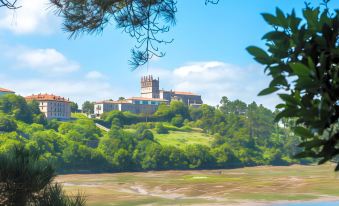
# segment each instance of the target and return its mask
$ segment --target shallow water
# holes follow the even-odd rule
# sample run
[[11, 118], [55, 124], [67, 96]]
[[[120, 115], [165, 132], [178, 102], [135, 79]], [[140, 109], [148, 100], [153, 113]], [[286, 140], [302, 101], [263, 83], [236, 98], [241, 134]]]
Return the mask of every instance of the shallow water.
[[339, 201], [333, 201], [331, 202], [310, 202], [294, 203], [289, 203], [281, 204], [271, 205], [274, 206], [339, 206]]

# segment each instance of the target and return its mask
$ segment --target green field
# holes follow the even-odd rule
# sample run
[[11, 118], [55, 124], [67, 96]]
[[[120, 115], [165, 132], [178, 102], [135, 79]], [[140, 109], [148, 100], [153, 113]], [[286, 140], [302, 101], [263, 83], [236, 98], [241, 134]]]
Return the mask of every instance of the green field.
[[182, 147], [188, 144], [200, 144], [204, 145], [209, 146], [212, 140], [212, 136], [206, 134], [201, 132], [195, 131], [188, 132], [174, 131], [170, 131], [169, 134], [158, 134], [154, 131], [153, 131], [155, 138], [160, 144], [165, 145], [170, 145], [178, 147]]
[[314, 166], [303, 166], [295, 165], [286, 167], [257, 167], [226, 170], [170, 171], [126, 173], [98, 174], [80, 174], [64, 175], [58, 176], [56, 180], [63, 183], [67, 192], [71, 194], [79, 190], [87, 195], [88, 205], [102, 206], [107, 205], [208, 205], [241, 205], [243, 206], [271, 204], [273, 202], [292, 201], [325, 200], [339, 200], [339, 176], [333, 171], [334, 165]]

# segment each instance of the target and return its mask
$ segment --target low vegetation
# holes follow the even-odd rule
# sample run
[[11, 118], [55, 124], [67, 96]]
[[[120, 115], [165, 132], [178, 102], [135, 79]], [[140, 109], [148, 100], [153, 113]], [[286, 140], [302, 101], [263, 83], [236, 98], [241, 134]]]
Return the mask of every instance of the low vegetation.
[[[292, 158], [297, 151], [298, 138], [290, 130], [289, 122], [274, 123], [274, 113], [260, 105], [254, 102], [248, 105], [238, 100], [231, 101], [224, 97], [218, 107], [203, 105], [199, 108], [188, 107], [179, 101], [174, 101], [168, 106], [162, 104], [153, 116], [138, 115], [127, 112], [113, 111], [102, 115], [101, 119], [90, 119], [82, 114], [72, 114], [73, 120], [66, 122], [62, 122], [55, 120], [46, 120], [35, 102], [28, 103], [21, 97], [10, 94], [0, 98], [0, 154], [5, 153], [15, 147], [21, 146], [32, 152], [39, 154], [42, 160], [51, 162], [59, 172], [139, 171], [150, 170], [232, 168], [237, 167], [263, 165], [287, 165], [301, 162]], [[108, 132], [100, 130], [94, 123], [98, 123], [112, 129]]]

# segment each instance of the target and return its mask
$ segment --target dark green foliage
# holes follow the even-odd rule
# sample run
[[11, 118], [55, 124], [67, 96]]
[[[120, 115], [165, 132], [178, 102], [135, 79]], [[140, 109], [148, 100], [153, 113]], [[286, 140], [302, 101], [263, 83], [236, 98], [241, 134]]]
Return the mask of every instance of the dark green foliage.
[[147, 129], [148, 130], [144, 130], [140, 136], [138, 138], [139, 140], [143, 140], [145, 139], [153, 141], [154, 140], [154, 136], [152, 132], [151, 131]]
[[17, 129], [17, 125], [15, 121], [11, 118], [5, 115], [0, 113], [0, 132], [11, 132], [16, 130]]
[[155, 129], [158, 134], [168, 134], [168, 129], [165, 127], [164, 126], [162, 123], [157, 123]]
[[7, 94], [5, 95], [0, 97], [0, 111], [1, 111], [6, 114], [15, 116], [14, 117], [14, 118], [25, 122], [28, 123], [32, 123], [33, 121], [32, 111], [31, 111], [24, 98], [23, 97], [12, 94]]
[[210, 148], [207, 147], [202, 145], [189, 145], [185, 148], [185, 152], [187, 159], [188, 163], [188, 167], [191, 169], [202, 168], [209, 168], [211, 165], [212, 167], [214, 162], [214, 157], [212, 156], [210, 152]]
[[70, 105], [72, 114], [73, 113], [79, 112], [78, 104], [74, 102], [71, 102]]
[[40, 193], [41, 195], [37, 197], [34, 201], [34, 205], [39, 206], [83, 206], [86, 204], [86, 200], [83, 194], [78, 193], [76, 196], [72, 197], [66, 195], [61, 185], [57, 183], [53, 183], [55, 184], [50, 184], [45, 187]]
[[338, 78], [339, 70], [339, 46], [338, 42], [339, 28], [339, 10], [331, 11], [326, 7], [323, 9], [319, 7], [312, 8], [308, 6], [302, 11], [303, 17], [301, 18], [297, 17], [294, 11], [285, 15], [280, 9], [277, 9], [275, 15], [269, 14], [263, 14], [265, 21], [269, 24], [273, 26], [273, 30], [263, 37], [268, 48], [266, 51], [254, 46], [248, 47], [247, 49], [259, 63], [265, 65], [265, 70], [273, 78], [268, 88], [262, 91], [259, 95], [264, 95], [278, 91], [284, 91], [279, 95], [283, 103], [276, 106], [279, 111], [275, 120], [280, 120], [284, 118], [294, 118], [296, 125], [294, 129], [294, 133], [302, 137], [302, 142], [300, 145], [304, 150], [297, 157], [305, 157], [320, 158], [319, 163], [323, 163], [332, 159], [339, 154], [339, 150], [337, 146], [339, 139], [339, 130], [337, 129], [339, 114], [339, 82]]
[[80, 206], [85, 204], [84, 198], [78, 195], [77, 197], [73, 198], [68, 197], [63, 193], [60, 185], [52, 184], [52, 181], [55, 175], [53, 168], [47, 162], [39, 160], [39, 155], [30, 153], [22, 147], [12, 149], [9, 153], [0, 155], [0, 205], [16, 206], [37, 205], [73, 206]]
[[173, 125], [177, 127], [182, 127], [183, 125], [184, 120], [182, 116], [180, 115], [176, 115], [176, 116], [172, 118], [171, 123]]
[[[282, 126], [273, 122], [275, 113], [254, 102], [248, 105], [240, 100], [231, 101], [224, 97], [218, 107], [203, 105], [199, 108], [187, 107], [180, 102], [176, 102], [169, 106], [165, 105], [161, 106], [156, 114], [147, 118], [154, 122], [145, 122], [144, 116], [127, 112], [113, 111], [102, 115], [103, 120], [81, 119], [74, 120], [67, 122], [60, 122], [56, 120], [48, 120], [46, 124], [28, 123], [7, 114], [13, 114], [12, 109], [0, 117], [8, 118], [17, 125], [16, 129], [12, 129], [5, 132], [0, 132], [0, 154], [5, 154], [17, 146], [23, 146], [31, 152], [40, 155], [39, 160], [47, 161], [54, 165], [60, 172], [90, 172], [135, 171], [169, 169], [200, 169], [223, 168], [272, 164], [277, 165], [284, 165], [299, 162], [292, 159], [293, 155], [299, 151], [296, 146], [300, 141], [290, 130], [293, 121], [284, 121]], [[188, 144], [184, 147], [178, 148], [172, 146], [159, 144], [154, 138], [153, 131], [160, 133], [203, 131], [214, 137], [211, 146], [196, 145]], [[35, 103], [31, 102], [27, 105], [29, 111], [33, 116], [39, 112]], [[106, 125], [112, 129], [107, 133], [99, 130], [96, 126], [95, 122]], [[302, 134], [306, 131], [299, 127], [298, 133]], [[170, 122], [174, 123], [176, 126], [171, 125]], [[15, 110], [16, 106], [10, 108]], [[58, 189], [50, 187], [55, 191]], [[5, 122], [6, 126], [11, 125]]]
[[87, 101], [85, 101], [82, 106], [82, 112], [88, 114], [93, 114], [94, 112], [94, 103]]

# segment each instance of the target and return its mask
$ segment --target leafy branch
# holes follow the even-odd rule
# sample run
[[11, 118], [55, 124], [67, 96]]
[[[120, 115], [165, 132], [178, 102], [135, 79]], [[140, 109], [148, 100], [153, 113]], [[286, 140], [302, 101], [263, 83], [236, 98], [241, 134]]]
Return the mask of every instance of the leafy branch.
[[3, 7], [5, 7], [9, 9], [16, 9], [21, 7], [17, 6], [16, 7], [17, 0], [12, 1], [4, 0], [0, 0], [0, 8]]

